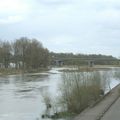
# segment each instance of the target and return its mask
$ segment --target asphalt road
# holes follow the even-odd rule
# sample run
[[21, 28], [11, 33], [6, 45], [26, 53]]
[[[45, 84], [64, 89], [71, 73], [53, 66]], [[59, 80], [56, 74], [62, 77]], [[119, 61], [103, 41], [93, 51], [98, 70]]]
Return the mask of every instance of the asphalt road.
[[120, 97], [111, 107], [104, 115], [102, 119], [100, 120], [120, 120]]

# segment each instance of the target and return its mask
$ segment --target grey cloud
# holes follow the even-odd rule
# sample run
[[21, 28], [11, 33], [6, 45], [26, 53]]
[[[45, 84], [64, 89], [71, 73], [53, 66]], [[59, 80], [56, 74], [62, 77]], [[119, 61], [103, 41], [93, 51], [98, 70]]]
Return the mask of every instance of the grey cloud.
[[[18, 24], [19, 23], [14, 23], [7, 25], [0, 25], [1, 29], [0, 30], [0, 34], [1, 38], [8, 39], [14, 39], [18, 37], [24, 36], [37, 38], [37, 39], [41, 40], [46, 47], [52, 51], [63, 52], [72, 52], [93, 53], [112, 54], [118, 57], [119, 53], [120, 49], [119, 50], [120, 41], [119, 43], [120, 36], [119, 32], [120, 32], [120, 14], [118, 2], [120, 4], [119, 0], [97, 0], [99, 1], [93, 0], [29, 0], [32, 1], [27, 3], [31, 6], [28, 12], [25, 12], [25, 14], [20, 14], [26, 17], [25, 19]], [[1, 18], [3, 17], [0, 13]]]
[[72, 0], [36, 0], [36, 2], [37, 2], [44, 5], [60, 5], [72, 3]]

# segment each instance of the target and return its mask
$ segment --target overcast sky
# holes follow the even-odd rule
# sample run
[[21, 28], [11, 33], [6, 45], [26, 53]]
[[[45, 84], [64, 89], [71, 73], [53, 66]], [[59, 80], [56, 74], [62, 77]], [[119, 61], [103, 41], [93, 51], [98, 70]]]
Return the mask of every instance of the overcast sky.
[[50, 51], [59, 52], [66, 52], [83, 53], [103, 54], [116, 56], [120, 56], [120, 0], [0, 0], [0, 39], [5, 40], [13, 40], [20, 37], [25, 36], [29, 38], [35, 38], [41, 41], [45, 47], [47, 47]]

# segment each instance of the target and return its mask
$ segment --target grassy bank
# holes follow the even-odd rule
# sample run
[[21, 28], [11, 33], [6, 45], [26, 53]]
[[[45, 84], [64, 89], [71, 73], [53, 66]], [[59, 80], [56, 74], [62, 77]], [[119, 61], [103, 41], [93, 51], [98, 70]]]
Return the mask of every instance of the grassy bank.
[[18, 74], [31, 73], [44, 72], [50, 70], [48, 68], [44, 68], [34, 69], [25, 70], [19, 69], [8, 68], [6, 69], [0, 69], [0, 75], [13, 75]]
[[13, 69], [9, 68], [7, 69], [0, 69], [0, 75], [7, 75], [20, 74], [22, 73], [22, 70], [18, 69], [20, 70], [16, 69]]
[[94, 67], [82, 66], [65, 66], [62, 68], [66, 68], [58, 71], [63, 72], [87, 72], [100, 71], [107, 71], [113, 69], [111, 68], [116, 68], [120, 67], [120, 66], [116, 65], [95, 65]]
[[111, 70], [112, 67], [108, 66], [110, 67], [104, 66], [97, 66], [91, 67], [85, 66], [81, 66], [77, 67], [79, 66], [74, 66], [74, 68], [70, 67], [69, 67], [65, 69], [60, 70], [58, 71], [65, 72], [87, 72], [100, 71], [102, 70], [103, 71]]

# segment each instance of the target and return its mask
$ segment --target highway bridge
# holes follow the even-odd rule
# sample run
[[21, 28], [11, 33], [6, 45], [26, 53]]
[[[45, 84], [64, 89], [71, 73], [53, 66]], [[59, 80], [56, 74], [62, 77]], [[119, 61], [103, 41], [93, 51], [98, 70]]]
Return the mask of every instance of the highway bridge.
[[56, 57], [52, 59], [52, 63], [58, 65], [62, 65], [66, 64], [64, 65], [77, 64], [77, 65], [80, 64], [93, 66], [95, 64], [100, 64], [105, 65], [106, 64], [107, 65], [112, 64], [110, 65], [114, 64], [119, 65], [120, 63], [120, 59], [112, 58], [58, 58]]

